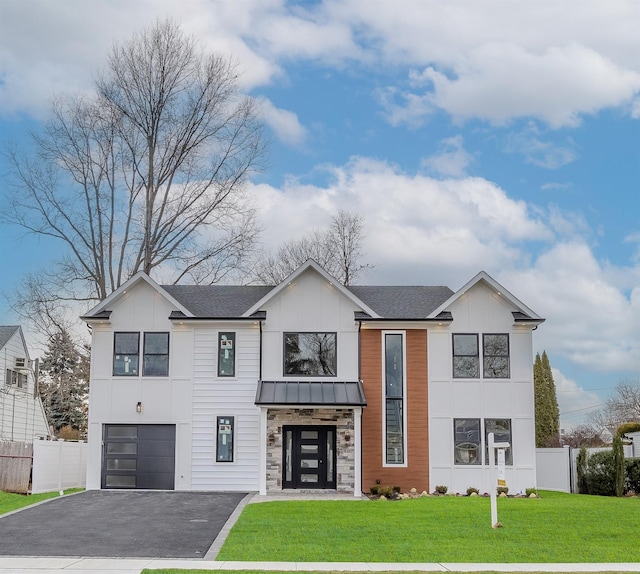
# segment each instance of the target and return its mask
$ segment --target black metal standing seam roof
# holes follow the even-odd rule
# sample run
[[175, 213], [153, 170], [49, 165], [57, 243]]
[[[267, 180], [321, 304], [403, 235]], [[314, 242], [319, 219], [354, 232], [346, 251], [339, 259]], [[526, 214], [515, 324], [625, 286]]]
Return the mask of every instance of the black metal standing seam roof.
[[366, 406], [366, 401], [361, 381], [281, 381], [259, 381], [255, 404], [264, 406], [273, 405], [283, 405], [302, 406], [311, 405], [318, 406], [347, 407]]

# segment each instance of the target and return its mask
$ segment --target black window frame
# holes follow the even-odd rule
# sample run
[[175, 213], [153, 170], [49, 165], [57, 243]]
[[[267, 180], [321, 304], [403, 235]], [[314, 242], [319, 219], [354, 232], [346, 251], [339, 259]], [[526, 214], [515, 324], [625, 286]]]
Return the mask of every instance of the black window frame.
[[[113, 359], [113, 376], [132, 377], [140, 376], [140, 331], [116, 331], [114, 334]], [[118, 341], [118, 335], [137, 335], [137, 351], [135, 354], [131, 353], [117, 353]], [[119, 363], [117, 363], [119, 355], [123, 355], [126, 357], [131, 357], [135, 356], [137, 359], [135, 372], [118, 372], [117, 368], [116, 368]]]
[[[235, 416], [216, 416], [216, 462], [221, 463], [233, 463], [235, 458]], [[230, 444], [226, 446], [228, 452], [226, 456], [221, 455], [221, 444], [223, 436], [230, 436]], [[230, 433], [222, 433], [221, 430], [222, 426], [230, 426]]]
[[[490, 455], [489, 451], [488, 436], [490, 432], [494, 432], [494, 442], [508, 442], [510, 446], [505, 451], [505, 466], [513, 466], [513, 430], [512, 419], [496, 417], [494, 418], [485, 418], [483, 422], [484, 426], [485, 454], [485, 465], [489, 465], [490, 461], [489, 457]], [[495, 423], [498, 421], [504, 421], [508, 422], [508, 432], [500, 429], [490, 428], [489, 422]], [[497, 449], [494, 449], [494, 464], [497, 464]], [[496, 433], [496, 430], [501, 430], [501, 432]], [[498, 426], [494, 424], [493, 426]]]
[[[405, 354], [406, 338], [404, 332], [383, 332], [384, 342], [383, 348], [384, 356], [384, 370], [383, 374], [384, 394], [384, 466], [406, 466], [406, 448], [405, 423], [405, 381], [406, 375]], [[389, 336], [400, 337], [400, 354], [401, 358], [400, 373], [401, 378], [400, 380], [399, 389], [390, 384], [388, 361], [389, 356], [387, 342]], [[400, 441], [401, 445], [400, 460], [390, 460], [389, 443], [389, 417], [395, 413], [399, 413]]]
[[[483, 344], [482, 348], [483, 352], [483, 378], [498, 379], [506, 379], [510, 378], [510, 339], [508, 333], [483, 333]], [[506, 337], [506, 355], [502, 354], [488, 354], [486, 345], [487, 337]], [[494, 361], [497, 359], [506, 359], [506, 374], [491, 374], [491, 368], [488, 364], [488, 361]]]
[[[452, 333], [452, 376], [456, 379], [480, 379], [480, 364], [479, 341], [478, 333]], [[456, 337], [475, 337], [476, 345], [476, 353], [472, 355], [470, 354], [466, 354], [456, 353]], [[464, 374], [458, 374], [456, 362], [456, 358], [465, 359], [475, 359], [475, 368], [476, 374], [472, 375]]]
[[[143, 354], [142, 352], [143, 361], [142, 376], [151, 377], [164, 377], [169, 376], [169, 363], [170, 341], [170, 333], [165, 331], [151, 331], [143, 333]], [[157, 352], [147, 352], [147, 340], [148, 336], [157, 336], [162, 335], [166, 336], [166, 352], [159, 353]], [[165, 367], [162, 372], [148, 372], [150, 368], [150, 361], [147, 360], [147, 357], [166, 357]]]
[[[338, 349], [337, 332], [333, 331], [288, 331], [283, 333], [283, 376], [290, 377], [337, 377], [338, 359]], [[287, 365], [287, 337], [296, 336], [300, 337], [302, 335], [318, 335], [333, 336], [333, 366], [333, 372], [325, 374], [314, 372], [292, 371]]]
[[[237, 337], [235, 331], [219, 331], [217, 339], [218, 346], [217, 349], [217, 376], [226, 378], [228, 377], [232, 378], [236, 377], [236, 345]], [[230, 350], [232, 354], [232, 372], [229, 374], [222, 371], [221, 368], [222, 364], [221, 357], [223, 351], [222, 344], [223, 340], [229, 341], [230, 340], [232, 344], [230, 349], [223, 349], [227, 352]], [[223, 339], [223, 336], [227, 337], [231, 335], [231, 339]]]
[[[482, 432], [482, 422], [480, 418], [467, 417], [453, 418], [454, 446], [454, 464], [460, 466], [475, 466], [482, 465], [483, 461]], [[475, 458], [470, 462], [465, 462], [459, 454], [458, 448], [464, 445], [475, 445]], [[477, 429], [459, 429], [459, 424], [464, 422], [469, 423], [476, 423]], [[472, 440], [473, 436], [468, 433], [477, 431], [477, 441]], [[458, 436], [465, 432], [467, 436]], [[470, 450], [467, 446], [468, 452]]]

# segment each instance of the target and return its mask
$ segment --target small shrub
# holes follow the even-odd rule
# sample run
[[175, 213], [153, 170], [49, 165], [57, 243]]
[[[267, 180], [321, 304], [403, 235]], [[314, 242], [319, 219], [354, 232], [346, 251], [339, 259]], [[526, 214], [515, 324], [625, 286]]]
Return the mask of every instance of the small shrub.
[[394, 493], [400, 493], [401, 491], [401, 487], [399, 486], [393, 486], [392, 489]]
[[380, 486], [378, 489], [378, 493], [381, 497], [383, 496], [387, 499], [393, 498], [394, 496], [394, 492], [392, 488], [393, 487], [385, 486]]
[[472, 493], [479, 494], [479, 489], [478, 489], [474, 487], [468, 487], [466, 491], [467, 496], [470, 496]]
[[506, 495], [507, 495], [509, 490], [508, 487], [504, 486], [498, 486], [497, 489], [497, 494], [499, 495], [503, 493]]
[[525, 489], [525, 493], [527, 497], [531, 495], [531, 494], [535, 494], [537, 497], [537, 489], [532, 487], [531, 488], [527, 488]]
[[587, 457], [588, 459], [587, 451], [585, 446], [581, 446], [579, 453], [576, 459], [577, 473], [578, 493], [583, 494], [588, 494], [587, 477]]
[[379, 485], [375, 485], [370, 488], [370, 493], [375, 496], [379, 494]]
[[640, 494], [640, 458], [634, 458], [630, 459], [626, 459], [625, 463], [626, 465], [626, 487], [627, 491], [632, 491], [636, 494]]
[[595, 453], [589, 456], [586, 477], [588, 495], [615, 496], [616, 491], [615, 466], [614, 454], [612, 450], [608, 450]]
[[446, 494], [448, 490], [448, 487], [445, 485], [437, 485], [435, 488], [435, 492], [439, 494]]

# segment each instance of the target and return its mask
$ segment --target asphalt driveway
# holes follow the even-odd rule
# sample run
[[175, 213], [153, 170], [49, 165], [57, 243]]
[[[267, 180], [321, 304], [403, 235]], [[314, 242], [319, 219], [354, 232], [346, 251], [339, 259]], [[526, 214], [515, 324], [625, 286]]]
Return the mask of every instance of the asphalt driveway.
[[75, 495], [58, 498], [4, 517], [0, 517], [0, 556], [122, 557], [157, 558], [203, 558], [205, 554], [232, 513], [247, 493], [128, 491], [86, 491]]

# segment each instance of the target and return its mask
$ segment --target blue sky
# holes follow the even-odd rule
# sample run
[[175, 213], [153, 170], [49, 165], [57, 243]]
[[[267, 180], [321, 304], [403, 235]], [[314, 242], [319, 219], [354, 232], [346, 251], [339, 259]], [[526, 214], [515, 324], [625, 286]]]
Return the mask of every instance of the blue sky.
[[[621, 379], [640, 382], [640, 4], [634, 0], [522, 1], [329, 0], [322, 2], [285, 2], [281, 0], [92, 0], [0, 2], [0, 144], [19, 143], [46, 118], [50, 96], [65, 91], [90, 91], [93, 74], [103, 66], [111, 45], [160, 18], [172, 17], [207, 48], [232, 54], [240, 63], [242, 89], [260, 100], [271, 143], [269, 167], [249, 185], [264, 228], [262, 240], [266, 248], [302, 235], [311, 227], [323, 227], [341, 207], [365, 216], [367, 260], [376, 266], [361, 283], [378, 284], [445, 284], [456, 290], [483, 269], [547, 320], [535, 334], [534, 351], [546, 350], [554, 367], [563, 425], [569, 427], [602, 402]], [[1, 225], [0, 292], [19, 289], [21, 274], [38, 270], [60, 255], [61, 246], [24, 236], [18, 228]], [[0, 324], [17, 322], [4, 299], [0, 303]]]

